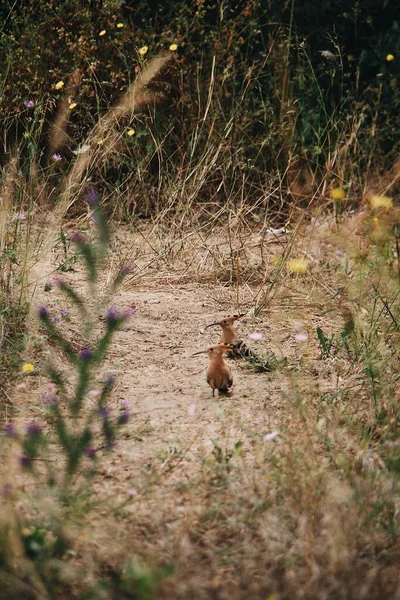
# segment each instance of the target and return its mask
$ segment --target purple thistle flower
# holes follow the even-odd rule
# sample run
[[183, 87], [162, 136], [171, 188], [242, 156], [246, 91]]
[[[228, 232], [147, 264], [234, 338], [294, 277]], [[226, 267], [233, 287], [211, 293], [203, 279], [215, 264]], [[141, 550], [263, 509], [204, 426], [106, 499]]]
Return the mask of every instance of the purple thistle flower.
[[16, 213], [13, 218], [15, 219], [13, 220], [17, 220], [21, 221], [26, 220], [26, 214], [23, 212], [19, 212], [21, 213]]
[[81, 244], [85, 242], [85, 237], [78, 231], [74, 231], [70, 236], [71, 241], [77, 244]]
[[43, 405], [47, 407], [51, 407], [56, 405], [57, 403], [57, 399], [55, 395], [51, 393], [44, 393], [41, 399]]
[[120, 425], [126, 424], [129, 420], [130, 416], [130, 413], [126, 410], [125, 410], [119, 414], [117, 421], [117, 424]]
[[122, 400], [121, 403], [121, 407], [127, 410], [129, 409], [129, 402], [126, 400]]
[[96, 452], [95, 448], [89, 446], [85, 448], [83, 452], [88, 458], [93, 459], [95, 458]]
[[32, 457], [28, 456], [27, 454], [23, 454], [19, 459], [20, 464], [22, 468], [27, 469], [31, 468], [32, 466], [33, 461]]
[[62, 317], [60, 313], [58, 316], [57, 314], [54, 318], [54, 322], [56, 323], [60, 323], [62, 321]]
[[61, 154], [57, 153], [55, 153], [52, 155], [52, 159], [55, 161], [61, 161], [62, 159], [62, 158]]
[[27, 108], [33, 108], [35, 104], [34, 101], [30, 100], [25, 100], [24, 102], [24, 106]]
[[113, 374], [109, 374], [106, 379], [105, 384], [110, 387], [115, 383], [116, 376]]
[[118, 322], [118, 314], [115, 308], [112, 307], [107, 310], [106, 317], [107, 324], [111, 327], [115, 326]]
[[94, 206], [98, 204], [99, 200], [99, 196], [96, 191], [92, 188], [90, 188], [86, 193], [86, 199], [89, 205], [90, 206]]
[[4, 434], [8, 437], [13, 438], [17, 436], [17, 433], [15, 427], [12, 423], [8, 423], [4, 428]]
[[34, 422], [27, 426], [26, 431], [28, 435], [34, 437], [39, 436], [42, 432], [42, 428], [40, 425], [40, 424]]
[[122, 275], [125, 276], [129, 275], [133, 273], [136, 267], [136, 265], [132, 263], [126, 263], [126, 264], [122, 266], [121, 271]]
[[99, 411], [99, 414], [103, 419], [107, 419], [109, 417], [110, 413], [109, 409], [106, 407], [101, 407]]
[[61, 314], [63, 316], [68, 316], [70, 311], [68, 310], [70, 309], [61, 309], [60, 315]]
[[83, 348], [79, 353], [79, 358], [86, 361], [90, 360], [90, 359], [92, 356], [91, 350], [87, 348]]
[[47, 307], [43, 306], [39, 308], [39, 315], [40, 319], [44, 320], [48, 320], [49, 316], [48, 310]]

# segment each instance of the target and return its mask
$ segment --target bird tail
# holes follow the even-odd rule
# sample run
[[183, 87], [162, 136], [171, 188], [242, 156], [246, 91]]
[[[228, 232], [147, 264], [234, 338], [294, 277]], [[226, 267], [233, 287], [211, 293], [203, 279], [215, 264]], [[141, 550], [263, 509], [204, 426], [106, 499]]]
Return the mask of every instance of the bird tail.
[[256, 372], [268, 372], [274, 370], [278, 367], [279, 363], [278, 359], [272, 351], [269, 351], [266, 358], [259, 356], [248, 347], [243, 340], [237, 340], [231, 345], [231, 349], [227, 355], [228, 358], [235, 359], [244, 359], [253, 367]]

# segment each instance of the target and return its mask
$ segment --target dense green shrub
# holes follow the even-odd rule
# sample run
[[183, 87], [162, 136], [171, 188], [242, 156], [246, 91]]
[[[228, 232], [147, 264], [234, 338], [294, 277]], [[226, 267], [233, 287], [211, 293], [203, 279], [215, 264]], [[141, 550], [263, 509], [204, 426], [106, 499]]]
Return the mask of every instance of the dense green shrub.
[[[2, 89], [0, 112], [3, 124], [2, 147], [5, 157], [14, 143], [23, 144], [26, 158], [33, 156], [28, 147], [33, 135], [31, 120], [41, 124], [39, 137], [34, 139], [41, 162], [47, 162], [48, 123], [52, 122], [63, 97], [77, 105], [71, 112], [62, 157], [69, 160], [100, 114], [106, 110], [136, 76], [149, 56], [168, 51], [171, 44], [178, 45], [173, 65], [164, 85], [158, 88], [160, 102], [156, 114], [150, 109], [136, 123], [134, 137], [114, 161], [92, 175], [123, 186], [129, 182], [137, 196], [149, 196], [149, 206], [139, 208], [142, 212], [166, 202], [162, 193], [177, 177], [186, 181], [194, 165], [205, 165], [202, 185], [195, 187], [196, 200], [210, 199], [218, 201], [245, 185], [248, 197], [255, 198], [276, 173], [284, 174], [300, 158], [314, 172], [350, 179], [355, 171], [392, 166], [399, 152], [400, 109], [398, 21], [387, 2], [324, 2], [317, 4], [267, 2], [256, 0], [245, 2], [173, 2], [91, 1], [39, 2], [8, 2], [2, 5], [3, 35], [0, 40], [2, 56]], [[55, 89], [58, 81], [64, 82], [63, 88]], [[331, 161], [336, 152], [341, 160]], [[145, 181], [139, 176], [146, 169]], [[138, 51], [147, 46], [145, 55]]]

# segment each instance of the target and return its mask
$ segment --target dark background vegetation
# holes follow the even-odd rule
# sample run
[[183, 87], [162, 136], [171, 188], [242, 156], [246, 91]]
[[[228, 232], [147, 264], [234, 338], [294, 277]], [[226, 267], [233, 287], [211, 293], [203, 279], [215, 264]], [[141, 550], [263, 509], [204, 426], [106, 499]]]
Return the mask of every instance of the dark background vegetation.
[[[68, 127], [69, 143], [63, 150], [63, 157], [72, 158], [71, 150], [81, 141], [97, 119], [126, 88], [149, 57], [167, 51], [171, 42], [178, 45], [174, 63], [160, 90], [161, 101], [154, 116], [141, 119], [128, 149], [128, 157], [107, 171], [108, 183], [125, 181], [133, 165], [146, 168], [146, 180], [136, 191], [149, 194], [160, 187], [160, 145], [163, 177], [168, 173], [172, 179], [185, 173], [196, 156], [200, 162], [206, 148], [223, 144], [218, 163], [208, 173], [198, 200], [211, 197], [219, 202], [245, 180], [247, 196], [252, 200], [278, 172], [280, 184], [296, 175], [327, 176], [351, 183], [377, 170], [390, 169], [397, 160], [399, 149], [400, 114], [399, 65], [399, 14], [395, 2], [368, 0], [361, 2], [330, 1], [314, 2], [246, 1], [235, 2], [179, 1], [161, 2], [133, 1], [111, 2], [103, 1], [81, 2], [77, 0], [14, 2], [10, 0], [0, 5], [2, 32], [0, 47], [2, 57], [1, 74], [2, 163], [16, 143], [24, 146], [23, 156], [29, 160], [35, 150], [46, 161], [46, 135], [62, 93], [54, 89], [55, 82], [74, 76], [79, 82], [75, 109]], [[212, 118], [203, 118], [211, 90]], [[35, 109], [25, 109], [23, 102], [27, 99], [35, 101]], [[145, 45], [150, 49], [145, 57], [138, 55], [138, 49]], [[194, 145], [194, 131], [201, 125]], [[224, 194], [217, 193], [223, 180]], [[392, 53], [394, 61], [385, 60]]]

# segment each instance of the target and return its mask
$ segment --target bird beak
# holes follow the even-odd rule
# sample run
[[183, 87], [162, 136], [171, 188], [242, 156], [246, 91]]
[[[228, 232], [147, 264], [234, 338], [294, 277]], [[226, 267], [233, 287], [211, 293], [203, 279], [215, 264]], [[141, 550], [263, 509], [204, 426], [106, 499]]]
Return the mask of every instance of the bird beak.
[[197, 352], [193, 354], [191, 355], [194, 356], [201, 354], [206, 353], [207, 353], [207, 351], [203, 351], [205, 350]]
[[219, 322], [215, 322], [213, 323], [208, 325], [204, 328], [206, 329], [212, 326], [216, 326], [221, 324]]

